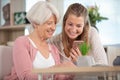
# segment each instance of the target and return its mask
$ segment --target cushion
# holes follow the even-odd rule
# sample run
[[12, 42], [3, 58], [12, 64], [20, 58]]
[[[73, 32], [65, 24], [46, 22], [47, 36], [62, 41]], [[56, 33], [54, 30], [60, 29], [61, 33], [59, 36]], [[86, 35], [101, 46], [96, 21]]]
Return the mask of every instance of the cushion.
[[12, 64], [13, 66], [12, 53], [12, 47], [8, 46], [0, 46], [0, 80], [1, 80], [4, 78], [2, 77], [10, 73], [11, 72]]

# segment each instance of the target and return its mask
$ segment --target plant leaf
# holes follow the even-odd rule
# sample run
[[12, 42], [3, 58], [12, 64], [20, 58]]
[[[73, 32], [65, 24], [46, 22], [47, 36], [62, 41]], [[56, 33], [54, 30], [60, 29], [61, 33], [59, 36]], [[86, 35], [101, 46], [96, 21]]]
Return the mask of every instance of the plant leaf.
[[88, 46], [85, 42], [79, 45], [79, 49], [81, 52], [83, 56], [87, 55], [88, 52], [90, 48], [90, 46]]

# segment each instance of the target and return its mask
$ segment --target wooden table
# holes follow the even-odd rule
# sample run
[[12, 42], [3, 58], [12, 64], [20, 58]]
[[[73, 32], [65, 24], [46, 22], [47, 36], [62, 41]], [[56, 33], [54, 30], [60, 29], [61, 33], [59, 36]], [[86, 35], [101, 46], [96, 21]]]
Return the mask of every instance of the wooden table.
[[42, 78], [41, 75], [44, 74], [51, 74], [62, 73], [73, 74], [81, 76], [103, 76], [104, 78], [104, 80], [107, 80], [109, 78], [107, 77], [112, 77], [112, 79], [110, 80], [120, 80], [120, 78], [119, 79], [118, 74], [120, 76], [120, 66], [97, 66], [95, 67], [73, 67], [75, 68], [71, 67], [57, 67], [53, 68], [41, 69], [33, 69], [33, 73], [38, 73], [39, 75], [39, 80], [43, 79]]

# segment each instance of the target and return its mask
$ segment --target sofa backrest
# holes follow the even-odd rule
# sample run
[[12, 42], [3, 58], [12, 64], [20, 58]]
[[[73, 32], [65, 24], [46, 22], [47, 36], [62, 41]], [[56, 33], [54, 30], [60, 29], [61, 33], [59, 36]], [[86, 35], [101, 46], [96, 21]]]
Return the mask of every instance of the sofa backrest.
[[2, 80], [4, 76], [10, 73], [11, 71], [11, 70], [13, 64], [12, 55], [12, 47], [6, 46], [0, 46], [0, 80]]

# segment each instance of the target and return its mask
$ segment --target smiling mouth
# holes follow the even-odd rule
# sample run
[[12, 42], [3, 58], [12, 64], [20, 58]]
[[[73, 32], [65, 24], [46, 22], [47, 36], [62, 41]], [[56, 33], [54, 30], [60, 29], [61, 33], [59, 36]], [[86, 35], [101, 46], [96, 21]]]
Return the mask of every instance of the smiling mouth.
[[77, 33], [70, 32], [68, 33], [72, 36], [75, 36], [76, 34]]
[[51, 35], [53, 35], [54, 31], [50, 31], [52, 30], [48, 31], [47, 32]]

